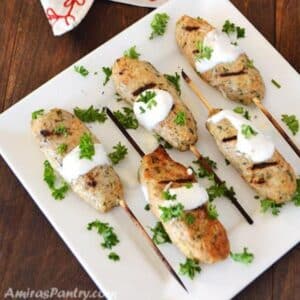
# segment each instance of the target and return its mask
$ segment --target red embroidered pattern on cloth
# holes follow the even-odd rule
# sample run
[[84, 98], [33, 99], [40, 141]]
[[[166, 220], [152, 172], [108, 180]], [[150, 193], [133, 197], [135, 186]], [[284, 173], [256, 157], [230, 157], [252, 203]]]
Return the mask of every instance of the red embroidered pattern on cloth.
[[66, 8], [68, 8], [65, 15], [61, 15], [56, 13], [54, 9], [50, 7], [46, 9], [46, 14], [49, 21], [53, 21], [53, 19], [55, 24], [59, 19], [64, 19], [67, 26], [70, 26], [69, 19], [75, 21], [75, 18], [73, 14], [72, 16], [73, 7], [74, 9], [75, 5], [82, 6], [85, 4], [86, 0], [66, 0], [65, 2], [64, 0], [63, 6]]

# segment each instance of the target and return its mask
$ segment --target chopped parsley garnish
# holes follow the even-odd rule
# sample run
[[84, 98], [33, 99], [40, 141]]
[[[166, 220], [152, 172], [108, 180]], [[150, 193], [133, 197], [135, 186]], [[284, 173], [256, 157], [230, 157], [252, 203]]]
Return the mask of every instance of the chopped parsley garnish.
[[194, 279], [197, 273], [200, 273], [201, 269], [197, 260], [193, 259], [187, 258], [185, 262], [186, 263], [180, 263], [180, 269], [179, 271], [181, 275], [184, 275], [189, 277], [190, 279]]
[[123, 100], [123, 99], [119, 93], [115, 93], [117, 103], [118, 102], [119, 102]]
[[127, 107], [123, 107], [123, 112], [122, 112], [119, 110], [115, 111], [114, 114], [114, 115], [122, 125], [123, 126], [127, 129], [137, 129], [139, 125], [138, 122], [138, 121], [135, 117], [134, 112], [131, 108]]
[[157, 222], [154, 228], [151, 228], [151, 230], [153, 234], [152, 239], [154, 242], [154, 243], [158, 245], [166, 243], [171, 243], [171, 241], [161, 222]]
[[[214, 180], [214, 175], [212, 174], [208, 171], [201, 165], [200, 166], [199, 161], [193, 161], [193, 163], [198, 164], [199, 164], [199, 167], [197, 171], [197, 174], [199, 178], [203, 178], [207, 177], [211, 180]], [[217, 169], [217, 163], [208, 157], [208, 156], [204, 156], [206, 157], [202, 157], [206, 160], [207, 164], [209, 164], [212, 169]]]
[[89, 72], [85, 67], [81, 65], [82, 66], [74, 66], [74, 70], [78, 73], [84, 77], [86, 77], [89, 73]]
[[245, 28], [244, 28], [237, 26], [233, 23], [232, 23], [228, 20], [227, 19], [223, 25], [222, 31], [226, 33], [228, 35], [235, 33], [236, 33], [236, 35], [237, 39], [246, 37], [245, 36]]
[[170, 144], [157, 134], [154, 134], [154, 137], [158, 140], [156, 141], [166, 149], [171, 149], [173, 148], [171, 144]]
[[165, 33], [168, 22], [170, 18], [166, 13], [158, 13], [154, 15], [154, 16], [151, 23], [152, 32], [150, 36], [150, 39], [152, 39], [157, 36], [161, 36]]
[[55, 188], [55, 184], [57, 180], [54, 170], [50, 164], [48, 160], [47, 159], [44, 163], [44, 174], [43, 176], [45, 181], [52, 192], [52, 196], [57, 200], [61, 200], [64, 199], [67, 192], [69, 188], [68, 184], [65, 182], [63, 182], [61, 186], [57, 188], [56, 186]]
[[298, 178], [296, 182], [297, 182], [297, 187], [296, 191], [291, 200], [295, 205], [296, 206], [300, 206], [300, 178]]
[[68, 148], [67, 144], [63, 143], [59, 145], [58, 146], [56, 150], [57, 153], [61, 155], [65, 153], [66, 152]]
[[80, 141], [79, 147], [80, 149], [80, 159], [85, 158], [91, 160], [95, 153], [95, 149], [93, 140], [91, 134], [87, 133], [85, 133], [81, 136]]
[[132, 59], [139, 59], [139, 58], [141, 54], [136, 51], [136, 46], [134, 46], [130, 48], [124, 52], [124, 56]]
[[273, 201], [273, 200], [268, 199], [264, 199], [260, 201], [261, 205], [261, 211], [262, 213], [266, 213], [269, 210], [271, 210], [272, 215], [276, 216], [279, 215], [280, 211], [280, 209], [282, 206], [282, 204], [278, 204]]
[[241, 128], [241, 132], [245, 137], [246, 139], [250, 139], [252, 137], [257, 135], [257, 132], [249, 125], [243, 124]]
[[219, 215], [218, 214], [216, 207], [216, 205], [215, 205], [210, 202], [207, 205], [207, 209], [208, 217], [211, 219], [217, 219]]
[[248, 120], [252, 119], [251, 118], [248, 110], [245, 109], [245, 108], [241, 106], [238, 106], [233, 109], [233, 110], [235, 113], [243, 115], [244, 118]]
[[167, 200], [176, 200], [177, 196], [176, 194], [170, 194], [169, 190], [165, 190], [167, 191], [163, 191], [162, 194], [162, 199]]
[[164, 75], [167, 80], [174, 86], [179, 95], [181, 95], [180, 79], [180, 75], [176, 72], [175, 71], [175, 75], [166, 74]]
[[196, 219], [194, 215], [190, 213], [186, 213], [185, 215], [184, 213], [184, 218], [185, 222], [189, 225], [192, 225], [194, 223]]
[[117, 245], [119, 242], [119, 240], [114, 230], [108, 223], [104, 223], [98, 220], [96, 220], [88, 224], [87, 228], [88, 230], [92, 230], [94, 228], [97, 230], [98, 234], [102, 236], [103, 237], [103, 241], [101, 244], [102, 247], [107, 249], [111, 249], [112, 247]]
[[272, 79], [271, 81], [273, 85], [277, 87], [279, 90], [281, 87], [281, 86], [276, 80]]
[[234, 253], [230, 252], [230, 256], [234, 261], [239, 262], [244, 264], [248, 264], [252, 263], [253, 259], [254, 259], [254, 255], [252, 253], [248, 252], [248, 248], [246, 247], [244, 247], [243, 252], [239, 253]]
[[192, 188], [193, 184], [192, 182], [188, 182], [187, 184], [186, 182], [184, 186], [188, 189]]
[[197, 60], [207, 59], [208, 61], [211, 57], [213, 52], [213, 50], [211, 47], [205, 46], [204, 46], [203, 42], [201, 42], [199, 41], [196, 46], [198, 51], [200, 52], [197, 55]]
[[227, 191], [227, 188], [225, 183], [217, 184], [219, 183], [214, 182], [214, 184], [207, 188], [207, 192], [209, 197], [209, 200], [212, 201], [217, 198], [220, 197], [225, 196]]
[[[137, 102], [142, 102], [146, 104], [147, 109], [151, 110], [152, 108], [153, 107], [157, 105], [156, 98], [155, 100], [156, 94], [154, 91], [147, 91], [142, 93], [141, 92], [139, 99], [138, 98]], [[143, 113], [146, 111], [142, 108], [144, 107], [140, 107], [142, 113]]]
[[59, 125], [56, 127], [55, 127], [53, 132], [57, 135], [62, 135], [66, 137], [67, 135], [68, 137], [68, 129], [64, 126], [66, 125], [61, 124]]
[[33, 112], [32, 113], [32, 120], [36, 120], [36, 119], [44, 114], [44, 109], [39, 109], [41, 110], [37, 110]]
[[92, 104], [88, 109], [82, 109], [78, 107], [77, 107], [73, 110], [76, 117], [80, 119], [82, 121], [87, 123], [96, 122], [103, 123], [107, 120], [107, 116], [103, 107], [100, 113], [99, 109], [94, 108]]
[[120, 256], [114, 252], [110, 252], [108, 256], [109, 259], [115, 261], [119, 261], [120, 260]]
[[114, 151], [108, 154], [108, 156], [112, 162], [113, 166], [114, 165], [118, 164], [121, 160], [123, 160], [128, 153], [128, 149], [123, 145], [119, 142], [117, 145], [113, 146]]
[[249, 59], [248, 58], [246, 65], [248, 68], [254, 68], [254, 61]]
[[102, 70], [105, 76], [105, 79], [103, 83], [104, 86], [108, 83], [112, 74], [112, 68], [106, 67], [102, 67]]
[[169, 207], [158, 206], [161, 211], [161, 218], [163, 222], [166, 222], [172, 220], [170, 219], [178, 218], [182, 216], [184, 211], [184, 206], [180, 203], [177, 204]]
[[149, 203], [145, 205], [144, 210], [149, 211], [150, 209], [150, 204]]
[[186, 124], [186, 116], [185, 112], [180, 111], [180, 112], [177, 113], [175, 119], [174, 118], [174, 123], [178, 125], [183, 126]]
[[286, 124], [293, 134], [294, 135], [296, 135], [298, 133], [299, 129], [299, 121], [295, 115], [291, 115], [283, 114], [281, 120]]

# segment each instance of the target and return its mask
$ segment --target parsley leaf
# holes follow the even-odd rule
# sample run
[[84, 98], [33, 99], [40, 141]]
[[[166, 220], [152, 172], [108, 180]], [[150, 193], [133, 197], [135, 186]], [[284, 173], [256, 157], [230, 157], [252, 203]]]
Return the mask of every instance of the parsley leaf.
[[256, 136], [257, 134], [257, 132], [249, 125], [243, 124], [241, 128], [241, 133], [246, 137], [244, 138], [249, 139], [253, 136]]
[[106, 77], [105, 78], [104, 83], [103, 81], [103, 86], [105, 86], [109, 81], [112, 74], [112, 68], [106, 67], [102, 67], [102, 70]]
[[150, 209], [150, 204], [149, 203], [145, 205], [144, 210], [149, 211]]
[[297, 187], [296, 191], [291, 200], [295, 205], [296, 206], [300, 206], [300, 178], [298, 178], [297, 181]]
[[88, 123], [94, 122], [98, 121], [100, 123], [104, 123], [107, 119], [107, 117], [104, 108], [103, 108], [100, 113], [99, 109], [94, 108], [92, 104], [88, 109], [82, 109], [78, 107], [77, 107], [73, 110], [76, 117], [80, 119], [82, 121]]
[[66, 152], [68, 148], [67, 144], [63, 143], [59, 145], [58, 146], [56, 150], [57, 153], [61, 155], [65, 153]]
[[85, 67], [81, 65], [82, 66], [74, 66], [74, 70], [78, 73], [84, 77], [86, 77], [89, 73], [89, 72]]
[[[157, 104], [156, 99], [155, 101], [156, 93], [153, 91], [146, 91], [142, 93], [141, 92], [139, 99], [138, 98], [137, 102], [142, 102], [146, 104], [147, 109], [151, 110], [153, 106], [156, 106]], [[146, 111], [142, 108], [144, 107], [140, 107], [142, 113], [143, 113]]]
[[128, 149], [123, 145], [119, 142], [117, 145], [113, 146], [114, 151], [108, 154], [109, 157], [112, 162], [113, 166], [114, 165], [118, 164], [121, 160], [123, 160], [128, 153]]
[[37, 110], [33, 112], [32, 113], [32, 120], [36, 120], [36, 119], [44, 114], [44, 109], [39, 109], [41, 110]]
[[248, 248], [246, 247], [244, 247], [243, 252], [239, 253], [234, 253], [230, 252], [230, 256], [234, 261], [239, 262], [244, 264], [248, 264], [252, 263], [253, 259], [254, 259], [254, 255], [252, 253], [248, 252]]
[[62, 135], [66, 137], [67, 135], [68, 137], [69, 132], [68, 134], [68, 130], [65, 125], [61, 124], [57, 126], [56, 126], [53, 131], [54, 133], [55, 134], [60, 136]]
[[91, 160], [95, 153], [95, 149], [93, 140], [91, 134], [86, 132], [81, 136], [80, 141], [79, 147], [80, 149], [80, 159], [85, 158]]
[[235, 113], [243, 115], [243, 116], [245, 119], [250, 120], [251, 118], [251, 117], [248, 110], [247, 111], [244, 107], [240, 106], [238, 106], [233, 109], [233, 110]]
[[174, 86], [179, 95], [181, 95], [180, 79], [180, 75], [176, 72], [175, 71], [175, 75], [166, 74], [164, 75], [167, 80]]
[[132, 109], [128, 107], [123, 107], [123, 112], [122, 112], [119, 110], [118, 110], [114, 112], [113, 111], [114, 115], [122, 125], [123, 126], [127, 129], [137, 129], [139, 125], [138, 122], [138, 121], [135, 117], [134, 113]]
[[207, 209], [208, 217], [211, 219], [217, 219], [219, 215], [218, 214], [216, 207], [216, 205], [215, 205], [210, 202], [207, 205]]
[[184, 206], [180, 203], [177, 204], [169, 207], [158, 206], [161, 211], [161, 218], [163, 222], [166, 222], [172, 220], [170, 219], [181, 217], [183, 214]]
[[189, 277], [190, 279], [194, 279], [197, 273], [200, 273], [201, 269], [197, 260], [193, 259], [187, 258], [185, 262], [186, 263], [180, 263], [180, 269], [179, 271], [181, 275], [185, 275]]
[[228, 20], [227, 19], [223, 25], [222, 31], [226, 33], [228, 35], [235, 33], [236, 33], [236, 37], [237, 39], [241, 38], [245, 38], [245, 28], [244, 28], [237, 26], [233, 23]]
[[249, 59], [248, 58], [246, 65], [248, 68], [254, 68], [254, 61]]
[[274, 85], [279, 89], [281, 88], [281, 86], [276, 80], [272, 79], [271, 81], [273, 84]]
[[47, 159], [44, 163], [44, 175], [43, 173], [44, 181], [45, 181], [52, 192], [52, 196], [57, 200], [61, 200], [64, 199], [65, 195], [67, 192], [69, 188], [68, 184], [65, 182], [63, 182], [61, 186], [57, 188], [56, 189], [55, 184], [57, 179], [54, 170], [48, 160]]
[[152, 39], [157, 36], [161, 36], [165, 33], [168, 22], [170, 18], [166, 13], [158, 13], [156, 14], [155, 14], [151, 23], [152, 32], [150, 36], [150, 39]]
[[220, 184], [219, 184], [215, 182], [215, 183], [208, 188], [207, 187], [207, 192], [209, 197], [209, 201], [213, 201], [215, 199], [219, 197], [225, 196], [227, 191], [227, 188], [225, 183], [224, 182]]
[[169, 190], [165, 190], [167, 191], [162, 191], [162, 199], [167, 200], [176, 200], [177, 196], [176, 194], [170, 194]]
[[196, 45], [196, 47], [199, 52], [199, 54], [197, 54], [197, 60], [207, 59], [208, 61], [211, 58], [213, 51], [212, 47], [204, 46], [203, 42], [201, 42], [199, 41]]
[[171, 243], [171, 241], [161, 222], [157, 222], [154, 228], [151, 228], [151, 230], [153, 233], [152, 239], [154, 242], [154, 243], [158, 245], [166, 243]]
[[278, 204], [273, 201], [273, 200], [268, 199], [264, 199], [260, 201], [261, 205], [261, 211], [262, 213], [266, 213], [270, 208], [272, 215], [277, 216], [280, 212], [280, 208], [281, 208], [283, 204]]
[[119, 261], [120, 260], [120, 256], [114, 252], [110, 252], [108, 256], [109, 259], [115, 261]]
[[295, 115], [291, 115], [283, 114], [281, 120], [286, 124], [293, 134], [294, 135], [296, 135], [298, 133], [299, 129], [299, 121]]
[[136, 51], [136, 46], [134, 46], [130, 48], [124, 52], [124, 56], [132, 59], [139, 59], [139, 58], [141, 54]]
[[103, 237], [103, 241], [100, 245], [104, 248], [111, 249], [111, 248], [119, 243], [119, 240], [114, 230], [108, 223], [104, 223], [98, 220], [96, 220], [94, 221], [89, 223], [87, 227], [88, 230], [92, 230], [94, 228], [97, 230], [98, 234], [102, 236]]
[[245, 28], [242, 28], [238, 26], [236, 26], [237, 39], [241, 38], [245, 38]]
[[186, 124], [186, 116], [185, 112], [181, 111], [177, 113], [175, 119], [174, 118], [174, 123], [178, 125], [183, 126]]

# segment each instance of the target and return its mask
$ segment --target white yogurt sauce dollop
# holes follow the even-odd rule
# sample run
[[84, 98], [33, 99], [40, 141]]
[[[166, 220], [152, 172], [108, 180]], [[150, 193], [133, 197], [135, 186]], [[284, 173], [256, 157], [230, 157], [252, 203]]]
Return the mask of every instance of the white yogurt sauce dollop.
[[183, 186], [175, 188], [168, 188], [166, 185], [166, 188], [169, 192], [172, 195], [176, 195], [176, 199], [174, 200], [165, 200], [162, 205], [162, 206], [167, 207], [173, 206], [179, 204], [177, 203], [181, 203], [184, 207], [184, 210], [192, 210], [201, 206], [207, 202], [208, 200], [208, 195], [206, 189], [203, 187], [197, 182], [195, 183], [191, 183], [191, 187]]
[[155, 126], [166, 118], [172, 108], [174, 102], [173, 98], [171, 94], [163, 90], [157, 89], [148, 89], [141, 94], [144, 95], [147, 91], [154, 92], [156, 95], [154, 99], [156, 104], [151, 106], [151, 108], [147, 107], [147, 103], [137, 101], [140, 97], [139, 95], [134, 103], [133, 109], [137, 119], [142, 126], [151, 131]]
[[60, 172], [61, 174], [67, 182], [71, 182], [76, 179], [80, 176], [87, 173], [94, 168], [98, 166], [105, 165], [109, 165], [110, 163], [106, 152], [102, 144], [94, 143], [95, 153], [91, 160], [84, 158], [80, 159], [80, 150], [79, 146], [76, 147], [65, 156], [63, 160], [62, 165]]
[[[275, 150], [275, 146], [269, 137], [266, 136], [257, 130], [252, 124], [252, 123], [240, 116], [233, 112], [229, 110], [223, 110], [209, 118], [207, 122], [211, 122], [215, 124], [219, 122], [224, 119], [228, 119], [238, 132], [236, 147], [237, 151], [245, 155], [253, 161], [253, 163], [258, 163], [266, 161], [270, 159], [273, 155]], [[246, 138], [242, 133], [242, 126], [243, 124], [251, 126], [257, 133], [249, 138]]]
[[221, 63], [228, 63], [232, 62], [237, 59], [239, 55], [243, 53], [240, 47], [232, 44], [230, 38], [224, 33], [217, 29], [214, 29], [207, 33], [204, 38], [203, 42], [203, 46], [209, 47], [213, 49], [213, 51], [210, 59], [204, 58], [199, 60], [197, 59], [195, 63], [196, 70], [200, 73], [203, 73], [211, 69], [217, 65]]

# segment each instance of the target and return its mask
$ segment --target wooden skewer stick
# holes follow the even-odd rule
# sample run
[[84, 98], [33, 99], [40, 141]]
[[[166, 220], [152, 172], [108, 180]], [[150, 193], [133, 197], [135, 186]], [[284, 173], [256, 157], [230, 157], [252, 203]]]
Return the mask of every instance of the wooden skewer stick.
[[299, 158], [300, 156], [300, 150], [297, 146], [288, 135], [276, 120], [265, 107], [257, 97], [253, 98], [253, 100], [255, 104], [268, 119], [273, 125], [281, 135], [291, 147], [297, 155]]
[[[190, 151], [195, 155], [199, 163], [205, 170], [214, 175], [214, 179], [217, 184], [219, 185], [225, 183], [218, 176], [214, 171], [211, 166], [208, 162], [206, 158], [203, 157], [195, 146], [194, 145], [190, 147]], [[254, 222], [253, 220], [242, 206], [238, 201], [234, 194], [228, 190], [226, 190], [225, 195], [232, 203], [251, 226]]]
[[[124, 200], [120, 200], [120, 205], [126, 212], [137, 227], [141, 231], [143, 235], [148, 241], [152, 248], [156, 253], [158, 256], [162, 261], [169, 271], [183, 288], [188, 292], [188, 291], [184, 284], [180, 278], [169, 263], [165, 258], [159, 249], [148, 234], [142, 225], [138, 220], [127, 204]], [[141, 157], [145, 157], [145, 153], [143, 151], [130, 135], [127, 131], [110, 110], [111, 109], [107, 108], [106, 109], [107, 114], [123, 134], [128, 140]]]

